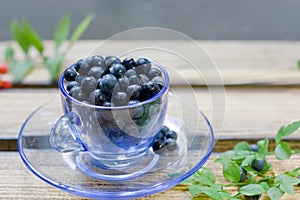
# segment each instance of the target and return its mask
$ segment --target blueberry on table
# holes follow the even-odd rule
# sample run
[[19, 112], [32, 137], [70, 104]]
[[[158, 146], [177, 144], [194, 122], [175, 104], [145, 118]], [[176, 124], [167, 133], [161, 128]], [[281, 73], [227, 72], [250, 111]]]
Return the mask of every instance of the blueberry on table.
[[251, 144], [250, 146], [250, 150], [256, 152], [258, 152], [258, 148], [259, 149], [257, 145], [255, 144]]
[[146, 74], [150, 71], [151, 67], [151, 63], [148, 59], [144, 58], [140, 58], [136, 61], [136, 65], [135, 69], [138, 75], [139, 74]]
[[257, 200], [262, 196], [259, 194], [257, 195], [253, 195], [251, 196], [245, 195], [243, 196], [247, 199], [245, 200]]
[[66, 86], [67, 91], [70, 91], [73, 87], [78, 86], [80, 86], [80, 83], [76, 81], [70, 81], [72, 82], [68, 82]]
[[105, 58], [105, 67], [107, 68], [111, 66], [113, 64], [121, 64], [121, 63], [120, 59], [114, 56], [109, 56]]
[[110, 70], [110, 74], [114, 75], [116, 78], [120, 78], [125, 74], [126, 70], [126, 68], [121, 64], [114, 64], [108, 69]]
[[132, 58], [127, 58], [123, 60], [122, 63], [122, 64], [126, 69], [127, 70], [133, 69], [136, 65], [134, 59]]
[[265, 161], [261, 159], [254, 159], [252, 162], [252, 163], [251, 167], [257, 171], [259, 172], [263, 170], [265, 167]]
[[151, 68], [147, 75], [149, 78], [149, 79], [153, 79], [153, 78], [158, 76], [158, 77], [162, 76], [162, 74], [160, 70], [156, 68]]
[[165, 144], [168, 151], [174, 151], [177, 147], [176, 139], [170, 138], [166, 139], [166, 140]]
[[86, 77], [82, 80], [81, 84], [82, 88], [82, 91], [87, 94], [91, 93], [92, 91], [96, 89], [97, 85], [97, 82], [95, 78], [90, 76]]
[[157, 154], [161, 154], [165, 152], [166, 148], [165, 147], [165, 142], [162, 140], [157, 140], [153, 143], [152, 147], [153, 151]]
[[104, 73], [104, 69], [98, 66], [94, 66], [96, 67], [92, 67], [88, 73], [87, 75], [90, 76], [94, 77], [96, 80], [102, 77], [103, 73]]
[[167, 126], [164, 125], [161, 130], [161, 132], [165, 134], [166, 132], [170, 130]]
[[70, 96], [80, 101], [84, 101], [85, 99], [85, 94], [83, 92], [81, 87], [80, 86], [76, 86], [72, 88], [69, 93]]
[[240, 178], [239, 182], [244, 182], [242, 181], [246, 180], [247, 176], [247, 172], [244, 168], [240, 167]]
[[99, 88], [105, 93], [111, 94], [114, 88], [117, 83], [117, 78], [115, 76], [110, 74], [107, 74], [103, 76], [99, 83]]
[[69, 68], [64, 71], [64, 76], [65, 80], [70, 81], [75, 81], [77, 74], [75, 70], [71, 68]]
[[178, 136], [176, 132], [172, 130], [167, 130], [169, 131], [165, 132], [165, 135], [167, 139], [170, 138], [176, 140], [177, 140], [177, 139]]

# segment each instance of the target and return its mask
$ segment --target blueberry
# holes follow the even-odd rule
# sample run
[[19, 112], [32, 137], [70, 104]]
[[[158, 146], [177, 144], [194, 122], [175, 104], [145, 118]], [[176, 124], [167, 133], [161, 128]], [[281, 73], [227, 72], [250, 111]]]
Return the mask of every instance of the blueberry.
[[150, 81], [147, 75], [143, 74], [139, 74], [138, 77], [140, 83], [143, 84], [144, 84]]
[[240, 167], [240, 178], [239, 182], [244, 182], [242, 181], [246, 180], [247, 176], [247, 172], [244, 168]]
[[136, 75], [136, 71], [134, 69], [130, 69], [125, 72], [125, 76], [128, 78], [131, 76]]
[[120, 90], [125, 91], [126, 91], [130, 83], [129, 79], [127, 77], [123, 77], [118, 79], [118, 83]]
[[72, 82], [68, 82], [66, 86], [67, 91], [70, 91], [73, 87], [77, 86], [81, 86], [79, 85], [81, 84], [76, 81], [70, 81]]
[[115, 105], [119, 106], [123, 106], [128, 104], [128, 97], [126, 93], [124, 92], [116, 92], [113, 97], [112, 101], [114, 104]]
[[167, 130], [169, 131], [165, 132], [165, 135], [167, 139], [170, 138], [174, 139], [174, 141], [175, 139], [176, 141], [178, 136], [176, 132], [172, 130]]
[[70, 81], [75, 81], [77, 75], [76, 71], [70, 68], [66, 69], [64, 72], [64, 76], [65, 80]]
[[87, 75], [90, 76], [94, 77], [96, 80], [102, 77], [103, 73], [104, 73], [104, 69], [98, 66], [94, 66], [96, 67], [92, 67], [88, 73]]
[[147, 100], [151, 98], [156, 95], [160, 91], [160, 87], [158, 86], [159, 85], [151, 82], [149, 82], [147, 83], [142, 85], [141, 87], [141, 91], [140, 100], [143, 101]]
[[110, 74], [114, 75], [116, 78], [120, 78], [125, 74], [126, 70], [126, 69], [123, 65], [119, 64], [114, 64], [108, 69], [110, 70]]
[[168, 127], [164, 125], [161, 129], [161, 132], [165, 133], [170, 130]]
[[123, 60], [122, 63], [122, 64], [126, 69], [127, 70], [133, 69], [135, 66], [136, 65], [134, 59], [132, 58], [127, 58]]
[[105, 58], [105, 65], [107, 68], [111, 66], [113, 64], [121, 64], [121, 63], [120, 59], [114, 56], [109, 56]]
[[83, 75], [77, 75], [75, 80], [79, 83], [81, 84], [82, 80], [86, 77]]
[[97, 89], [92, 92], [91, 93], [89, 97], [89, 102], [90, 100], [91, 104], [95, 105], [100, 106], [103, 104], [104, 98], [102, 94], [102, 91], [99, 89]]
[[111, 94], [114, 88], [117, 83], [117, 78], [115, 76], [110, 74], [105, 74], [107, 75], [104, 75], [99, 83], [99, 87], [104, 93]]
[[[138, 106], [136, 107], [130, 108], [129, 111], [131, 118], [135, 120], [136, 119], [138, 119], [142, 117], [144, 113], [144, 107], [142, 106]], [[140, 101], [136, 100], [130, 100], [128, 104], [129, 105], [134, 105], [140, 103]]]
[[165, 147], [165, 142], [161, 140], [157, 140], [153, 143], [152, 147], [153, 151], [157, 154], [161, 154], [165, 152], [166, 148]]
[[243, 196], [247, 199], [245, 200], [257, 200], [262, 196], [259, 194], [257, 195], [253, 195], [251, 196], [245, 195]]
[[102, 56], [98, 55], [93, 55], [95, 56], [92, 56], [90, 61], [89, 64], [89, 65], [93, 67], [94, 66], [98, 66], [104, 68], [105, 66], [104, 58]]
[[265, 161], [261, 159], [255, 159], [252, 161], [252, 165], [251, 165], [253, 169], [254, 169], [259, 172], [263, 170], [265, 167]]
[[86, 75], [90, 69], [90, 67], [86, 59], [82, 59], [76, 62], [78, 63], [75, 63], [75, 68], [78, 73], [84, 75]]
[[92, 91], [96, 89], [97, 85], [97, 82], [95, 78], [90, 76], [86, 77], [82, 80], [81, 84], [82, 86], [82, 91], [87, 94], [91, 93]]
[[136, 65], [135, 69], [138, 75], [139, 74], [146, 74], [150, 71], [151, 67], [151, 63], [148, 59], [144, 58], [140, 58], [136, 61]]
[[147, 75], [149, 78], [149, 79], [153, 79], [155, 77], [163, 75], [162, 74], [160, 70], [156, 68], [151, 68]]
[[177, 144], [175, 139], [169, 138], [168, 138], [165, 143], [166, 146], [168, 151], [173, 151], [177, 148]]
[[80, 101], [84, 101], [85, 99], [85, 94], [83, 92], [81, 87], [77, 86], [74, 87], [70, 90], [69, 95], [76, 99]]
[[161, 131], [157, 134], [156, 139], [157, 140], [165, 140], [165, 133], [162, 131]]
[[138, 75], [133, 75], [129, 77], [130, 85], [141, 85], [140, 78], [139, 79]]
[[127, 92], [128, 96], [130, 99], [137, 100], [139, 98], [141, 91], [141, 86], [137, 85], [130, 85], [129, 87], [128, 85]]
[[250, 146], [250, 150], [256, 152], [258, 152], [258, 148], [259, 149], [257, 145], [255, 144], [251, 144]]
[[165, 83], [165, 82], [164, 78], [160, 76], [158, 76], [154, 77], [151, 81], [153, 83], [157, 84], [160, 88], [161, 89], [162, 89]]

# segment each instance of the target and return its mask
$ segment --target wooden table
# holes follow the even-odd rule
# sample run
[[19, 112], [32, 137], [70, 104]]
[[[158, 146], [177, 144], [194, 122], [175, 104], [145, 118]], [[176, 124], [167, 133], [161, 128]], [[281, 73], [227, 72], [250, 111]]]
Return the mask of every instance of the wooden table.
[[[217, 66], [224, 83], [226, 93], [224, 119], [224, 126], [217, 131], [219, 138], [212, 155], [207, 164], [221, 179], [221, 166], [212, 162], [218, 153], [232, 148], [235, 143], [242, 140], [247, 140], [252, 142], [261, 138], [273, 138], [280, 127], [300, 118], [300, 72], [297, 68], [297, 62], [300, 57], [300, 42], [276, 41], [198, 41], [207, 51]], [[51, 98], [58, 96], [58, 90], [49, 84], [50, 77], [45, 69], [37, 67], [20, 85], [12, 89], [0, 90], [0, 150], [0, 199], [83, 199], [62, 191], [45, 183], [37, 178], [25, 167], [18, 154], [16, 144], [18, 133], [24, 121], [34, 109]], [[207, 88], [202, 80], [198, 80], [178, 63], [167, 57], [160, 57], [159, 61], [165, 65], [172, 65], [181, 71], [190, 80], [196, 95], [205, 96], [198, 104], [205, 113], [210, 113], [213, 108], [206, 103], [205, 95]], [[163, 199], [168, 200], [191, 199], [186, 187], [176, 186], [169, 190], [140, 199]], [[68, 56], [66, 66], [81, 57], [86, 55], [99, 41], [79, 41]], [[196, 52], [189, 52], [189, 46], [179, 41], [134, 41], [141, 45], [148, 46], [163, 42], [169, 46], [178, 46], [185, 51], [198, 56]], [[284, 169], [299, 166], [300, 156], [295, 156], [289, 166], [270, 157], [276, 171], [280, 171]], [[112, 50], [120, 45], [126, 45], [130, 41], [122, 41], [104, 48]], [[180, 82], [173, 81], [172, 86], [184, 93], [185, 89]], [[4, 55], [4, 50], [9, 42], [0, 42], [0, 55]], [[284, 199], [300, 199], [300, 192], [296, 189], [297, 193], [293, 196], [285, 196]], [[299, 132], [293, 138], [293, 147], [298, 148]], [[224, 88], [218, 83], [210, 82], [214, 88]], [[47, 44], [47, 51], [51, 51], [53, 45], [50, 40]], [[213, 79], [215, 75], [207, 71], [206, 75]], [[203, 61], [199, 58], [199, 64]], [[208, 114], [208, 118], [214, 117]]]

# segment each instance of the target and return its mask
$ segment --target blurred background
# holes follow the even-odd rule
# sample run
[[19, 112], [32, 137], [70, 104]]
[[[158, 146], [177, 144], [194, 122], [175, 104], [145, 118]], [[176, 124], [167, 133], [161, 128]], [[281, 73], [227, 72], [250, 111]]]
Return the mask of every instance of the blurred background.
[[176, 30], [186, 34], [194, 39], [213, 40], [300, 40], [300, 34], [299, 15], [300, 1], [294, 0], [268, 0], [264, 1], [256, 0], [249, 1], [241, 0], [186, 0], [182, 1], [166, 0], [163, 1], [157, 0], [148, 1], [144, 0], [119, 1], [101, 0], [55, 0], [57, 1], [49, 0], [1, 0], [0, 13], [0, 40], [12, 40], [9, 29], [9, 24], [12, 19], [25, 17], [40, 35], [45, 39], [49, 39], [53, 38], [53, 33], [56, 24], [62, 16], [66, 13], [70, 14], [73, 26], [79, 23], [87, 14], [92, 13], [95, 17], [88, 29], [82, 37], [82, 39], [105, 39], [112, 35], [132, 28], [150, 26], [154, 26], [168, 28]]

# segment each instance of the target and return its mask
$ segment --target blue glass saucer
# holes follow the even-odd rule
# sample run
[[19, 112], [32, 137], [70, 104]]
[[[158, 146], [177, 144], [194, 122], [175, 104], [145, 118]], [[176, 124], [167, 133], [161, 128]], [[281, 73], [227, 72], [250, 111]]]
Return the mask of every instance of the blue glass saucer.
[[[83, 197], [101, 199], [126, 199], [142, 197], [163, 191], [178, 184], [190, 176], [203, 166], [212, 152], [214, 144], [214, 136], [212, 128], [209, 122], [202, 112], [197, 109], [197, 106], [182, 101], [178, 98], [174, 94], [170, 93], [168, 111], [165, 123], [170, 129], [174, 130], [178, 133], [177, 148], [175, 151], [166, 152], [162, 154], [155, 154], [151, 166], [141, 173], [132, 171], [137, 174], [130, 179], [114, 181], [114, 176], [110, 179], [108, 175], [104, 181], [96, 173], [93, 177], [79, 166], [77, 161], [79, 157], [78, 153], [60, 153], [53, 149], [49, 143], [49, 134], [52, 127], [58, 117], [62, 115], [61, 103], [59, 97], [53, 99], [41, 106], [30, 115], [23, 125], [19, 133], [18, 144], [19, 152], [22, 159], [31, 172], [44, 181], [67, 192]], [[149, 153], [154, 155], [150, 148]], [[111, 174], [115, 173], [112, 169]]]

